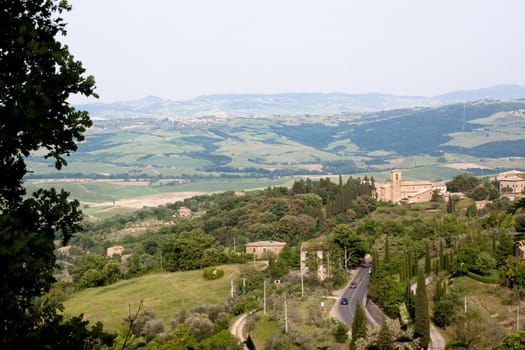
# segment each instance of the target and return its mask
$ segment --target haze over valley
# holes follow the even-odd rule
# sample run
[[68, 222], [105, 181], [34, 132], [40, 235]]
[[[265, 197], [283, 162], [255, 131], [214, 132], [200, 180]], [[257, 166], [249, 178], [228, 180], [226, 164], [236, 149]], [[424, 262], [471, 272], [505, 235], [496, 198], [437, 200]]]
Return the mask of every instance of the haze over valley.
[[299, 0], [251, 2], [240, 0], [158, 1], [112, 0], [35, 1], [11, 0], [0, 6], [0, 257], [0, 345], [1, 349], [290, 350], [432, 349], [507, 350], [525, 349], [525, 227], [525, 91], [523, 1], [464, 0], [330, 1]]

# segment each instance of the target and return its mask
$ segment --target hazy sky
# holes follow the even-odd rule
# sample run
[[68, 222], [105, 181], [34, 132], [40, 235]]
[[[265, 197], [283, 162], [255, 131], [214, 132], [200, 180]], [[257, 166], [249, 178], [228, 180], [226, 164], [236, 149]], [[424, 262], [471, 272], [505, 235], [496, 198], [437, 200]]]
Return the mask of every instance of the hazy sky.
[[151, 95], [178, 100], [190, 98], [205, 94], [232, 93], [338, 92], [358, 93], [378, 92], [402, 95], [434, 95], [454, 90], [471, 89], [507, 83], [525, 85], [525, 0], [515, 0], [255, 0], [70, 0], [74, 10], [66, 15], [68, 35], [64, 40], [72, 52], [96, 79], [101, 102], [128, 100]]

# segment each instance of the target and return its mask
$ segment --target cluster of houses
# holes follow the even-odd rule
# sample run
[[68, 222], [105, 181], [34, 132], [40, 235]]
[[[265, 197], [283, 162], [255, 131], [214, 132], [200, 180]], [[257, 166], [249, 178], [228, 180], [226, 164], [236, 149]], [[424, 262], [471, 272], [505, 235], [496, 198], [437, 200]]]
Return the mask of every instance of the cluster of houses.
[[[432, 198], [433, 193], [436, 192], [442, 195], [446, 195], [447, 189], [444, 182], [415, 181], [402, 181], [402, 170], [391, 170], [389, 180], [384, 183], [376, 183], [376, 198], [380, 201], [398, 203], [404, 202], [409, 203], [414, 203], [429, 202]], [[525, 193], [525, 173], [514, 170], [498, 174], [495, 179], [499, 182], [499, 189], [501, 194], [507, 196], [512, 200], [519, 195]], [[246, 243], [246, 254], [254, 254], [256, 258], [261, 259], [269, 253], [278, 255], [287, 243], [274, 241], [271, 240]], [[322, 243], [316, 242], [304, 242], [301, 247], [301, 268], [303, 272], [308, 270], [305, 263], [308, 253], [316, 257], [321, 261], [323, 260], [323, 254], [329, 254], [322, 248]], [[521, 258], [525, 258], [525, 241], [519, 241], [516, 246], [515, 255]], [[322, 280], [328, 276], [329, 272], [327, 267], [320, 263], [317, 273], [318, 277]]]
[[[376, 183], [376, 188], [375, 197], [380, 201], [398, 203], [417, 203], [430, 201], [435, 192], [443, 195], [447, 193], [446, 185], [442, 182], [416, 181], [402, 181], [402, 170], [391, 170], [389, 180], [384, 183]], [[500, 193], [508, 197], [512, 200], [516, 197], [525, 193], [525, 173], [517, 171], [511, 171], [498, 174], [495, 179], [499, 182]], [[279, 255], [287, 243], [270, 240], [251, 242], [245, 245], [245, 252], [248, 254], [254, 254], [255, 258], [260, 259], [265, 257], [269, 254]], [[304, 242], [301, 247], [301, 271], [309, 271], [306, 262], [308, 255], [322, 262], [324, 254], [329, 254], [322, 246], [322, 242], [312, 241], [310, 242]], [[124, 246], [112, 246], [107, 249], [106, 256], [110, 258], [116, 255], [124, 256]], [[516, 246], [515, 255], [521, 258], [525, 258], [525, 241], [520, 241]], [[329, 267], [319, 264], [317, 274], [320, 279], [324, 279], [330, 274]], [[183, 217], [188, 217], [192, 215], [191, 209], [181, 206], [178, 210], [178, 216]], [[64, 254], [69, 255], [69, 246], [59, 248], [59, 251]], [[244, 195], [244, 193], [240, 192], [236, 196]]]
[[[391, 170], [389, 181], [376, 185], [376, 198], [381, 201], [398, 203], [402, 202], [413, 203], [427, 202], [431, 200], [434, 192], [436, 191], [441, 194], [447, 194], [446, 184], [443, 182], [417, 181], [402, 181], [402, 170]], [[499, 190], [501, 194], [506, 196], [513, 200], [515, 196], [525, 193], [525, 173], [515, 170], [498, 174], [495, 178], [499, 183]]]
[[525, 192], [525, 176], [524, 178], [525, 173], [518, 171], [514, 170], [512, 171], [504, 172], [499, 174], [496, 179], [499, 183], [499, 190], [501, 194], [510, 195], [517, 194], [521, 194]]

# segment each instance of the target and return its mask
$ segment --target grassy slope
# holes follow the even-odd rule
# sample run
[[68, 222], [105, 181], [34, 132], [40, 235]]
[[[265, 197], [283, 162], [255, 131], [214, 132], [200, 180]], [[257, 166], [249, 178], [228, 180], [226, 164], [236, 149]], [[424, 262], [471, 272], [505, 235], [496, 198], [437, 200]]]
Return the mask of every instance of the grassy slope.
[[[494, 344], [498, 344], [503, 336], [508, 333], [515, 331], [516, 325], [516, 306], [512, 298], [512, 290], [497, 285], [482, 283], [466, 277], [454, 279], [452, 286], [466, 295], [467, 310], [478, 312], [481, 317], [485, 320], [486, 333], [483, 334], [483, 339]], [[454, 327], [448, 327], [444, 331], [448, 339], [452, 338], [455, 330]], [[519, 318], [519, 323], [524, 325], [525, 319], [524, 312], [520, 309]]]
[[155, 273], [133, 279], [120, 281], [112, 285], [83, 290], [75, 294], [64, 303], [66, 316], [72, 316], [84, 313], [85, 318], [91, 321], [101, 321], [109, 331], [117, 331], [128, 311], [128, 305], [131, 305], [131, 311], [135, 312], [141, 300], [143, 300], [143, 309], [153, 309], [159, 319], [163, 320], [167, 329], [171, 318], [175, 312], [183, 308], [188, 309], [203, 303], [215, 304], [228, 297], [230, 292], [230, 280], [239, 278], [239, 269], [237, 265], [230, 265], [221, 267], [225, 272], [225, 276], [217, 280], [209, 281], [202, 278], [202, 271], [192, 271], [172, 273]]

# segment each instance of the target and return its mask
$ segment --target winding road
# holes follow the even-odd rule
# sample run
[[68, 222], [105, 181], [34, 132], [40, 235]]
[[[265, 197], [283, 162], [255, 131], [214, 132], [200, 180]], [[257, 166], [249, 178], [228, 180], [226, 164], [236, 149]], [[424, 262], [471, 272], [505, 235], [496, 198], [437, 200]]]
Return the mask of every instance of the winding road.
[[[369, 267], [364, 268], [360, 267], [354, 275], [340, 295], [334, 307], [335, 314], [339, 320], [343, 322], [351, 329], [352, 322], [355, 314], [356, 301], [359, 300], [365, 308], [366, 315], [369, 326], [374, 327], [380, 325], [384, 316], [379, 308], [373, 303], [367, 299], [368, 286], [369, 280]], [[431, 343], [429, 347], [430, 350], [445, 350], [445, 340], [435, 325], [430, 322], [430, 333]], [[236, 320], [230, 328], [230, 332], [242, 342], [245, 341], [243, 331], [248, 314], [244, 314]], [[343, 306], [340, 302], [341, 298], [348, 298], [348, 304]], [[356, 288], [348, 288], [352, 282], [357, 284]], [[416, 289], [416, 283], [410, 287], [414, 292]], [[427, 277], [426, 284], [430, 283], [431, 279]], [[244, 343], [244, 350], [248, 349]]]
[[[380, 325], [384, 316], [380, 309], [373, 303], [366, 298], [368, 290], [368, 285], [369, 279], [368, 268], [359, 268], [357, 272], [346, 287], [335, 305], [335, 313], [338, 319], [343, 322], [351, 329], [352, 322], [355, 312], [356, 301], [360, 300], [365, 309], [367, 319], [369, 326], [373, 326]], [[430, 350], [444, 350], [446, 344], [445, 340], [435, 325], [431, 321], [430, 326], [430, 333], [431, 343], [429, 347]], [[348, 299], [348, 305], [341, 305], [340, 301], [343, 297]], [[354, 289], [349, 288], [351, 282], [357, 283], [357, 287]], [[410, 286], [414, 293], [416, 289], [416, 283]], [[426, 284], [430, 283], [432, 280], [430, 277], [426, 279]]]
[[[369, 277], [368, 268], [359, 268], [349, 283], [343, 291], [335, 307], [335, 312], [338, 319], [346, 324], [351, 330], [352, 321], [354, 317], [356, 304], [358, 299], [364, 307], [366, 304], [366, 299], [368, 288]], [[342, 298], [348, 298], [348, 304], [343, 306], [340, 302]], [[356, 288], [353, 289], [349, 287], [352, 282], [357, 284]], [[369, 319], [369, 323], [373, 322], [373, 320]]]

